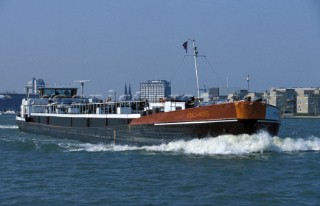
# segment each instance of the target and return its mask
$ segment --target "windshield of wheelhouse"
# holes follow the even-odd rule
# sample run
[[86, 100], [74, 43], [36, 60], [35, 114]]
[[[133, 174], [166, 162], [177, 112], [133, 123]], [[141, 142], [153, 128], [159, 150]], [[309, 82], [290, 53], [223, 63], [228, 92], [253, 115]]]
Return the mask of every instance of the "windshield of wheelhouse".
[[77, 89], [75, 88], [44, 88], [40, 89], [40, 97], [43, 98], [71, 98], [77, 94]]

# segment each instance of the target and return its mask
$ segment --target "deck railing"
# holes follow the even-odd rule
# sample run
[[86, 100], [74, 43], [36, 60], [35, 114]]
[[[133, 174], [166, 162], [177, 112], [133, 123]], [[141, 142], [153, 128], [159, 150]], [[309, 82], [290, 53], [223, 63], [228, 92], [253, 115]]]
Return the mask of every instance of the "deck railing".
[[137, 101], [131, 101], [129, 102], [118, 102], [96, 103], [83, 103], [61, 104], [56, 103], [46, 104], [33, 104], [31, 108], [31, 113], [37, 113], [60, 114], [137, 114], [142, 112], [144, 108], [143, 102]]

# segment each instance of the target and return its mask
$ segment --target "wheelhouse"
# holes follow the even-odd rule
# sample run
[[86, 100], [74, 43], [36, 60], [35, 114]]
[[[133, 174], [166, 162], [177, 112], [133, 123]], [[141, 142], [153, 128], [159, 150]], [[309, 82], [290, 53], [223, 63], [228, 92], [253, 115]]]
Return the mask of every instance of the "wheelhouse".
[[71, 87], [55, 88], [57, 87], [42, 87], [44, 88], [39, 88], [40, 99], [41, 98], [71, 98], [77, 95], [77, 88]]

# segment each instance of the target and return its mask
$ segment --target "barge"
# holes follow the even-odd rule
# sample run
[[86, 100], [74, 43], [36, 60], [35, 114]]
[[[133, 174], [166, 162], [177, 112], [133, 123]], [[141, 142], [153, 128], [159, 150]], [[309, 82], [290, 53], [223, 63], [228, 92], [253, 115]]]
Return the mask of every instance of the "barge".
[[[198, 76], [197, 81], [198, 97], [191, 97], [184, 101], [175, 99], [162, 99], [158, 102], [150, 103], [145, 100], [131, 101], [104, 101], [94, 98], [90, 99], [82, 96], [78, 96], [76, 87], [57, 87], [43, 86], [38, 89], [39, 98], [24, 98], [21, 105], [20, 112], [16, 117], [16, 121], [20, 131], [48, 135], [61, 138], [67, 138], [79, 140], [84, 142], [97, 143], [133, 144], [142, 145], [155, 145], [181, 139], [187, 140], [195, 138], [202, 138], [213, 137], [224, 134], [251, 134], [265, 131], [272, 135], [277, 135], [280, 125], [280, 112], [279, 108], [268, 104], [260, 100], [252, 101], [249, 97], [245, 100], [211, 104], [204, 104], [199, 97]], [[193, 41], [194, 56], [196, 71], [197, 75], [196, 59], [199, 55]], [[185, 49], [188, 45], [184, 44]]]

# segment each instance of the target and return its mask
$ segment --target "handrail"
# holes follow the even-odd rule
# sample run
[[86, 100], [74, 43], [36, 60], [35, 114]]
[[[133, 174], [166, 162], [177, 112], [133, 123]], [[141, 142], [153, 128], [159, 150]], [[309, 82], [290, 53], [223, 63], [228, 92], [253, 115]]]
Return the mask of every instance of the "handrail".
[[130, 102], [126, 101], [127, 102], [118, 102], [96, 103], [79, 103], [65, 104], [61, 103], [61, 104], [57, 103], [41, 104], [33, 104], [31, 105], [31, 109], [32, 113], [48, 113], [69, 114], [115, 114], [119, 113], [118, 108], [121, 110], [122, 109], [126, 109], [126, 112], [134, 114], [140, 113], [143, 109], [139, 103], [143, 103], [140, 101], [134, 101]]

